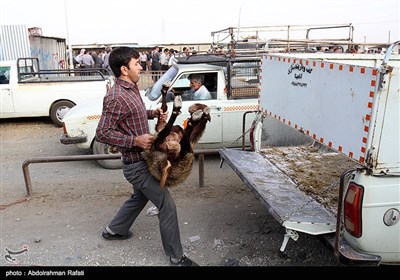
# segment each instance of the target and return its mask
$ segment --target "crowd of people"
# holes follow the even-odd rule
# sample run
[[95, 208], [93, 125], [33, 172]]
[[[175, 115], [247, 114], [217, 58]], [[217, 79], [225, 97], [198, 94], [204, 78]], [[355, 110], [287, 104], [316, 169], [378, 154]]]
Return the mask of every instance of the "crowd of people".
[[191, 55], [189, 48], [183, 47], [182, 51], [178, 51], [171, 48], [166, 48], [162, 49], [161, 47], [156, 46], [150, 53], [146, 51], [140, 52], [140, 60], [144, 71], [149, 71], [168, 70], [172, 65], [176, 63], [176, 57], [185, 57]]
[[[176, 57], [185, 57], [191, 54], [191, 53], [188, 47], [183, 47], [182, 51], [178, 51], [171, 48], [163, 48], [156, 46], [151, 52], [145, 51], [139, 52], [140, 57], [140, 63], [142, 67], [143, 71], [165, 71], [169, 69], [176, 61]], [[107, 69], [112, 75], [112, 71], [109, 65], [108, 60], [110, 53], [113, 50], [109, 47], [105, 48], [105, 49], [98, 52], [94, 51], [89, 51], [85, 49], [81, 49], [77, 55], [73, 57], [74, 68], [90, 69], [91, 68], [100, 68]]]

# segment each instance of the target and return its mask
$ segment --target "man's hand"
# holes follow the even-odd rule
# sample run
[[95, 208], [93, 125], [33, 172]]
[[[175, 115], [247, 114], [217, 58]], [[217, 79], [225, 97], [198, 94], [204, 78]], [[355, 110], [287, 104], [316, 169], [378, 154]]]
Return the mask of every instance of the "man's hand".
[[149, 150], [151, 147], [154, 140], [154, 136], [151, 134], [145, 134], [135, 137], [134, 147], [135, 146], [139, 147], [145, 150]]
[[152, 113], [154, 118], [158, 118], [162, 121], [166, 121], [168, 116], [168, 111], [164, 112], [163, 111], [161, 108], [158, 108], [152, 111], [154, 112]]
[[180, 95], [184, 94], [184, 91], [180, 90], [181, 91], [175, 90], [175, 88], [171, 89], [172, 93], [173, 91], [174, 96]]

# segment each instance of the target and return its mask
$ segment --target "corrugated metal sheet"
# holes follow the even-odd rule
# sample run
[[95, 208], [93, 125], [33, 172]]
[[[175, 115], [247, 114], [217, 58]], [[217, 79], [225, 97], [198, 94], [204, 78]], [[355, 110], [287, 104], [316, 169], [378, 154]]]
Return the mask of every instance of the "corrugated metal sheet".
[[37, 36], [30, 36], [31, 53], [30, 56], [38, 58], [40, 63], [40, 69], [65, 69], [66, 55], [66, 44], [65, 39], [51, 37]]
[[46, 37], [41, 35], [41, 29], [36, 27], [28, 29], [26, 26], [21, 24], [22, 25], [0, 25], [0, 60], [15, 60], [24, 57], [35, 57], [39, 58], [40, 65], [40, 69], [62, 69], [66, 68], [67, 52], [66, 40], [64, 38]]
[[25, 25], [0, 25], [0, 60], [14, 60], [20, 57], [27, 57], [31, 56], [29, 37], [28, 31]]

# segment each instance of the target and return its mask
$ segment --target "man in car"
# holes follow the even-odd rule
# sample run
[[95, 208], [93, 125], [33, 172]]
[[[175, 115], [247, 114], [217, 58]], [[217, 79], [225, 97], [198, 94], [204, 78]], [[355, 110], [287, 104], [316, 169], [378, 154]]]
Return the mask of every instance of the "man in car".
[[188, 93], [190, 101], [191, 100], [204, 100], [211, 99], [212, 97], [210, 93], [203, 83], [204, 83], [204, 75], [196, 74], [191, 76], [190, 81], [190, 86], [191, 90]]

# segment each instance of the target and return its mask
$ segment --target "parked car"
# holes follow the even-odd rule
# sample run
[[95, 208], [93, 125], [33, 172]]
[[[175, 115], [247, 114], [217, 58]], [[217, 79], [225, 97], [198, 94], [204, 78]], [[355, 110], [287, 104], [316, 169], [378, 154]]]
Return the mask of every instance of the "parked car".
[[[148, 109], [153, 109], [160, 107], [161, 91], [162, 85], [167, 82], [171, 83], [170, 90], [183, 91], [190, 89], [189, 84], [190, 75], [201, 74], [205, 77], [204, 84], [212, 95], [212, 99], [200, 101], [210, 107], [211, 120], [195, 149], [215, 149], [223, 147], [238, 147], [242, 145], [243, 126], [247, 130], [251, 127], [255, 114], [248, 116], [247, 112], [257, 111], [258, 105], [257, 101], [258, 93], [257, 84], [242, 82], [238, 83], [234, 77], [227, 84], [226, 67], [219, 65], [203, 63], [178, 63], [173, 66], [150, 88], [141, 91], [142, 97]], [[72, 108], [63, 118], [64, 133], [59, 141], [64, 144], [74, 144], [79, 148], [92, 150], [94, 154], [102, 154], [119, 153], [118, 149], [109, 145], [97, 142], [95, 138], [95, 133], [102, 111], [102, 97], [88, 102], [82, 103]], [[189, 100], [183, 100], [183, 106], [175, 124], [182, 124], [189, 116], [188, 109], [190, 105], [199, 101]], [[99, 164], [105, 168], [120, 168], [122, 165], [120, 160], [98, 160]], [[156, 119], [150, 121], [150, 128], [154, 133]], [[248, 134], [244, 136], [246, 146], [250, 146], [250, 138]], [[172, 101], [168, 102], [169, 115], [171, 115], [172, 107]], [[242, 124], [245, 118], [245, 125]]]

